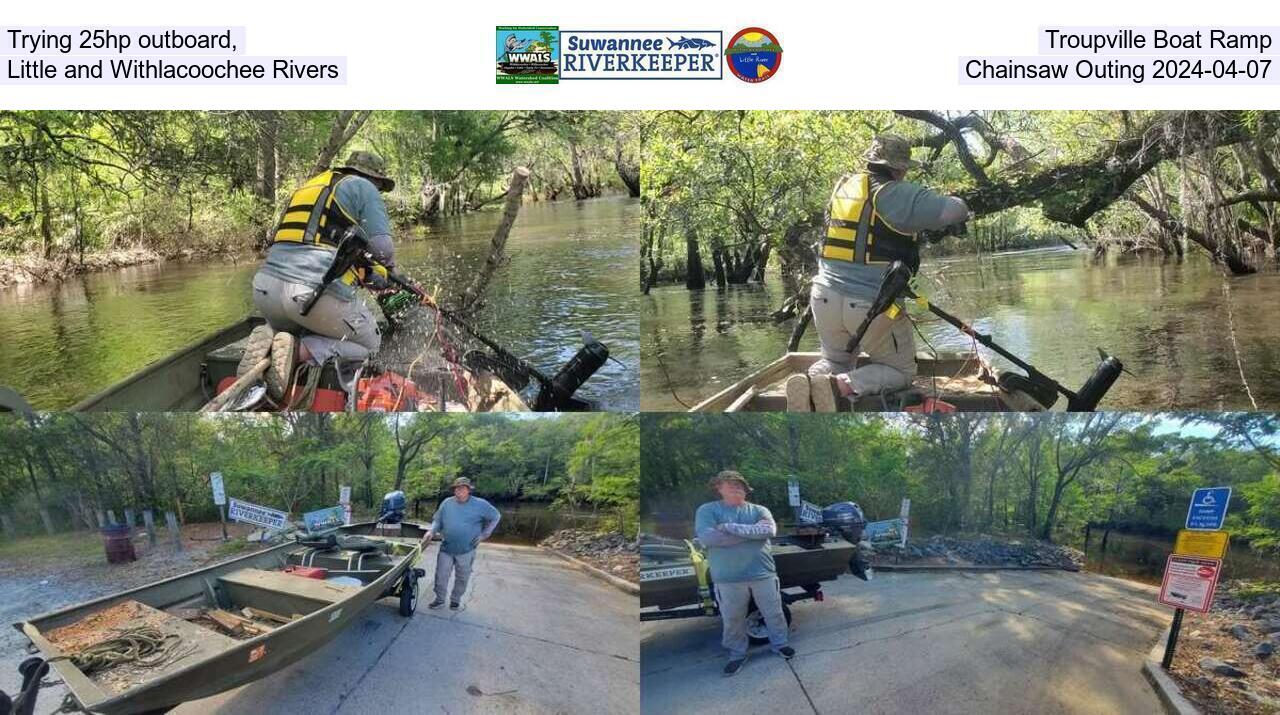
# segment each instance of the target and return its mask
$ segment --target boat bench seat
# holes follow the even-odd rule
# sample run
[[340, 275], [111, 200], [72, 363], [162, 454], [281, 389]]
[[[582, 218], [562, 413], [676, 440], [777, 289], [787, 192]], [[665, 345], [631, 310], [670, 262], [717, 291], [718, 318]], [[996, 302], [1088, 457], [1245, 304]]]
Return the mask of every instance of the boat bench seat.
[[251, 568], [245, 568], [226, 574], [218, 579], [220, 585], [233, 605], [250, 605], [284, 615], [309, 612], [346, 599], [359, 591], [359, 587], [349, 586], [273, 571]]

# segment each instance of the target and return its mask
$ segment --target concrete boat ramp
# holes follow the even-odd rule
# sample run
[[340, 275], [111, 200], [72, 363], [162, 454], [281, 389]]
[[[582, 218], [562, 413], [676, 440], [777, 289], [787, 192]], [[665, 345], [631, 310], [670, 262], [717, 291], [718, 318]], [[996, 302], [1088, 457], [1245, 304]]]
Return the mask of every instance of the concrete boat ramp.
[[740, 674], [728, 679], [719, 674], [724, 662], [718, 619], [645, 622], [642, 627], [642, 710], [646, 713], [720, 713], [746, 715], [753, 713], [932, 713], [1160, 713], [1161, 705], [1141, 671], [1144, 658], [1172, 613], [1155, 603], [1154, 588], [1093, 574], [1056, 571], [924, 572], [878, 572], [870, 584], [846, 576], [826, 586], [826, 601], [795, 603], [792, 640], [797, 656], [788, 663], [765, 648], [755, 648]]
[[[429, 573], [416, 615], [408, 620], [398, 615], [396, 599], [383, 599], [367, 610], [359, 621], [310, 656], [265, 679], [213, 697], [186, 703], [172, 712], [178, 715], [362, 714], [380, 712], [447, 713], [636, 713], [639, 708], [639, 648], [636, 624], [638, 600], [577, 569], [556, 556], [539, 548], [486, 544], [479, 548], [469, 592], [460, 611], [427, 609], [438, 541], [432, 545], [420, 564]], [[37, 706], [40, 714], [55, 712], [66, 688], [46, 687]]]

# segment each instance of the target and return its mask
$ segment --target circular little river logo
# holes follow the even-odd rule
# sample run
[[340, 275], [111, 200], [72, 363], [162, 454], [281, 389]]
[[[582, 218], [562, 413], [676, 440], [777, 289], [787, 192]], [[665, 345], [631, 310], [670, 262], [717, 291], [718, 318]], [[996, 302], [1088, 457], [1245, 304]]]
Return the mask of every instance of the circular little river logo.
[[732, 74], [742, 81], [752, 83], [762, 82], [772, 77], [779, 69], [782, 56], [782, 49], [775, 36], [762, 28], [748, 27], [735, 34], [725, 50], [725, 59]]

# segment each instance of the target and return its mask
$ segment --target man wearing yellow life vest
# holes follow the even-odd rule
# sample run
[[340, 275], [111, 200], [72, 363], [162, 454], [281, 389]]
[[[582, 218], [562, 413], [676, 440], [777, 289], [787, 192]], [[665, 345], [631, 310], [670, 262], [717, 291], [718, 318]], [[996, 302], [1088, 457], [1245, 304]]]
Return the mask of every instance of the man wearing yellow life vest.
[[379, 350], [381, 340], [372, 311], [356, 294], [357, 284], [376, 289], [387, 287], [382, 274], [358, 275], [352, 273], [332, 282], [306, 315], [302, 315], [303, 306], [319, 287], [344, 233], [352, 226], [368, 239], [374, 259], [391, 269], [394, 265], [394, 252], [390, 234], [390, 221], [381, 194], [395, 187], [382, 158], [373, 152], [353, 151], [344, 164], [313, 177], [294, 192], [276, 230], [266, 260], [253, 279], [253, 305], [269, 321], [251, 334], [247, 351], [264, 354], [269, 350], [272, 361], [265, 378], [271, 394], [279, 400], [289, 383], [295, 362], [322, 365], [332, 359], [361, 362]]
[[876, 296], [885, 271], [891, 263], [900, 259], [915, 273], [920, 264], [918, 231], [935, 231], [967, 220], [969, 211], [962, 199], [940, 195], [919, 185], [903, 180], [909, 169], [920, 165], [910, 158], [910, 144], [900, 136], [882, 135], [875, 137], [865, 157], [866, 171], [841, 177], [834, 188], [827, 211], [825, 231], [810, 295], [813, 323], [820, 337], [822, 357], [805, 375], [791, 375], [786, 384], [788, 409], [795, 411], [835, 411], [841, 399], [884, 393], [908, 387], [916, 373], [913, 329], [904, 309], [886, 311], [873, 320], [860, 343], [859, 351], [868, 354], [869, 362], [853, 370], [854, 356], [848, 351], [849, 343]]

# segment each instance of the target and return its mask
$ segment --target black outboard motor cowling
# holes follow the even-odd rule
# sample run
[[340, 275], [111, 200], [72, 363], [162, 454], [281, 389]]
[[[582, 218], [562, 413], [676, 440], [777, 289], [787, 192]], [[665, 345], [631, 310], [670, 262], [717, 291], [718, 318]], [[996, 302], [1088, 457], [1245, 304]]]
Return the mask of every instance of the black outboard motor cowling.
[[839, 502], [823, 508], [822, 513], [823, 525], [837, 531], [848, 541], [855, 544], [861, 540], [866, 524], [864, 512], [856, 502]]
[[397, 524], [402, 522], [405, 516], [407, 501], [405, 493], [399, 489], [388, 493], [383, 498], [378, 521], [382, 523], [391, 524]]
[[1122, 362], [1116, 358], [1108, 355], [1100, 349], [1101, 361], [1094, 372], [1076, 394], [1074, 398], [1069, 399], [1066, 411], [1075, 412], [1089, 412], [1094, 411], [1099, 403], [1118, 379], [1124, 368]]
[[605, 345], [589, 335], [584, 335], [584, 345], [551, 379], [551, 384], [543, 386], [537, 395], [533, 407], [533, 411], [562, 411], [570, 406], [572, 395], [609, 359], [609, 350]]

